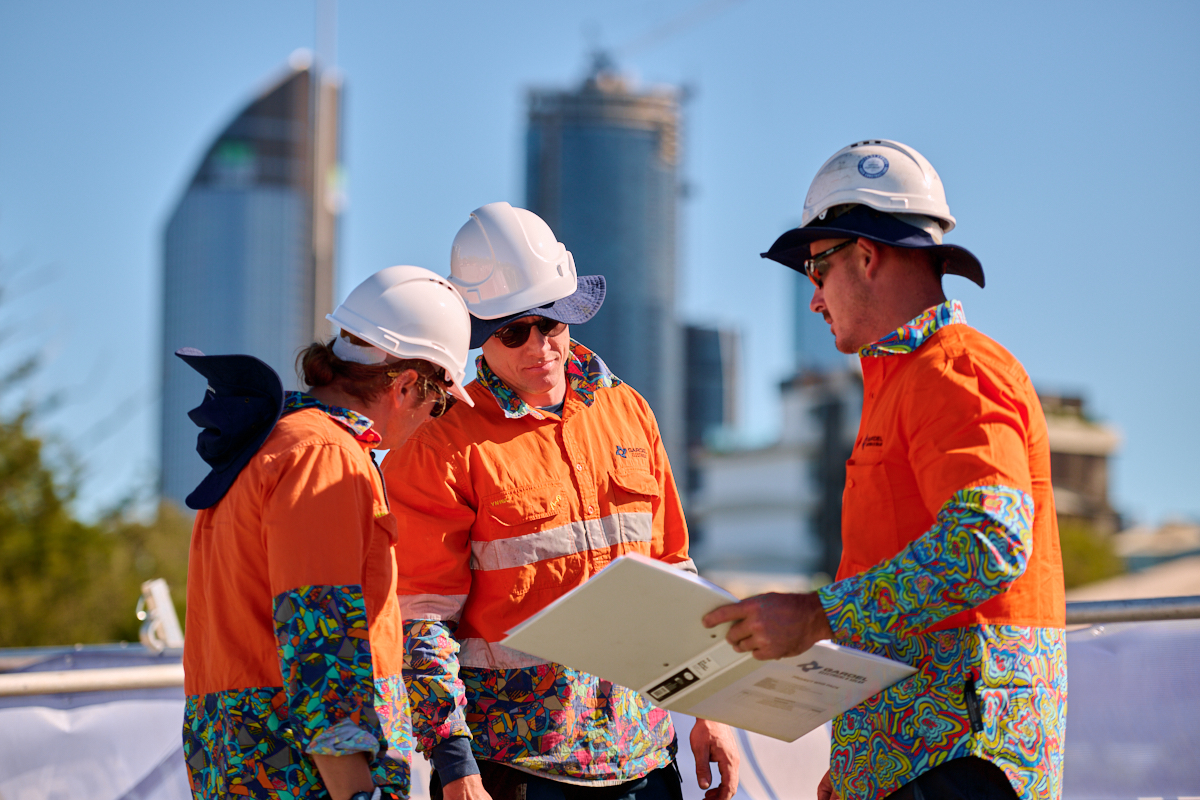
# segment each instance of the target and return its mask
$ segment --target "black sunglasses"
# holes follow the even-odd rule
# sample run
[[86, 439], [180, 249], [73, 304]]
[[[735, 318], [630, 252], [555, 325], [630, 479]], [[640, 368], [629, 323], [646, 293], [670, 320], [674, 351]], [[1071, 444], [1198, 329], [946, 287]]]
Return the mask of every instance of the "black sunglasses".
[[543, 336], [549, 337], [560, 334], [566, 327], [566, 323], [543, 317], [539, 317], [533, 322], [513, 322], [496, 331], [493, 335], [503, 346], [510, 348], [516, 348], [522, 346], [528, 341], [532, 328], [536, 326]]
[[436, 390], [438, 394], [438, 396], [429, 414], [430, 418], [436, 418], [441, 416], [456, 404], [458, 399], [455, 395], [450, 394], [446, 387], [442, 386], [435, 380], [431, 379], [427, 379], [428, 386]]
[[802, 262], [803, 269], [808, 278], [818, 289], [823, 288], [823, 278], [829, 268], [828, 257], [858, 241], [857, 236], [834, 246], [824, 251], [813, 255]]

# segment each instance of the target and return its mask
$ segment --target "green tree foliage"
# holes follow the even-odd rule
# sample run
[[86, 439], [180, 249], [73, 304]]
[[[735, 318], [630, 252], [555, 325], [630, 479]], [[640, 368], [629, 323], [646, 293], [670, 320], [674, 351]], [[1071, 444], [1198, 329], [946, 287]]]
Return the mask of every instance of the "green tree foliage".
[[157, 577], [166, 578], [182, 615], [190, 524], [184, 514], [169, 506], [161, 507], [154, 523], [140, 523], [118, 510], [96, 524], [86, 524], [74, 518], [69, 505], [74, 496], [73, 479], [61, 484], [45, 462], [45, 443], [31, 432], [28, 411], [0, 418], [0, 646], [9, 647], [136, 640], [139, 623], [134, 615], [142, 581]]
[[1096, 532], [1084, 522], [1071, 520], [1061, 520], [1059, 528], [1060, 541], [1063, 561], [1065, 585], [1068, 589], [1092, 583], [1123, 574], [1126, 570], [1124, 562], [1114, 551], [1109, 538]]

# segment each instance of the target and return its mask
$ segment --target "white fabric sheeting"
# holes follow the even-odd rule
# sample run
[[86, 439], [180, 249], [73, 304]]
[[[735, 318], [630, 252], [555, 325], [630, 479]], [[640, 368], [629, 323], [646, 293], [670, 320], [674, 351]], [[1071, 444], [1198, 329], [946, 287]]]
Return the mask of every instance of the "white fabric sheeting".
[[[1175, 798], [1200, 796], [1200, 626], [1200, 620], [1111, 626], [1074, 631], [1068, 635], [1069, 692], [1064, 798], [1126, 800], [1143, 797]], [[180, 747], [183, 700], [136, 698], [63, 709], [46, 707], [46, 697], [11, 698], [0, 710], [0, 798], [7, 800], [85, 798], [100, 800], [176, 800], [187, 796], [187, 780]], [[828, 761], [829, 739], [826, 727], [790, 744], [739, 731], [742, 757], [740, 800], [811, 800]], [[688, 742], [692, 718], [673, 714], [679, 738], [685, 800], [701, 799]], [[427, 799], [429, 765], [418, 755], [414, 763], [413, 800]]]

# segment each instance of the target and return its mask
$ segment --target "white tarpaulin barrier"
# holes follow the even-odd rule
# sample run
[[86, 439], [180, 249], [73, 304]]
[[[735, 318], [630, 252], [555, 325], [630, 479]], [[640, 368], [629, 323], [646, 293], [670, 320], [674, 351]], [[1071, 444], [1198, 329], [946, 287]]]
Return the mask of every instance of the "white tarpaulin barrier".
[[[1069, 702], [1064, 796], [1070, 800], [1133, 800], [1137, 798], [1200, 798], [1200, 620], [1104, 626], [1068, 634]], [[0, 698], [0, 800], [78, 800], [176, 800], [189, 796], [180, 743], [183, 701], [181, 688]], [[740, 799], [745, 800], [811, 800], [828, 763], [828, 729], [821, 728], [791, 744], [739, 731], [742, 758]], [[32, 667], [43, 670], [157, 663], [150, 657], [89, 658], [86, 650], [71, 657], [60, 657]], [[692, 719], [675, 714], [686, 800], [701, 800], [687, 743]], [[429, 769], [421, 758], [414, 767], [414, 798], [425, 798]]]

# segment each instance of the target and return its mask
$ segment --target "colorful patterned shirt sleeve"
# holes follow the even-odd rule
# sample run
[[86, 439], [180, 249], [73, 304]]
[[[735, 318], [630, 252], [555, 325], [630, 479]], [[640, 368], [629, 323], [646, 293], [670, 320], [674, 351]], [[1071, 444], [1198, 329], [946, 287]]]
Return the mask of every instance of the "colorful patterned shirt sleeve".
[[466, 703], [464, 684], [459, 676], [457, 653], [460, 647], [454, 637], [454, 624], [448, 621], [415, 619], [404, 622], [404, 679], [408, 694], [414, 739], [419, 751], [430, 753], [436, 745], [453, 737], [471, 737], [463, 709]]
[[374, 708], [374, 687], [367, 617], [361, 588], [357, 586], [304, 586], [277, 596], [274, 602], [275, 631], [290, 720], [297, 724], [296, 734], [304, 752], [335, 756], [358, 752], [376, 753], [380, 748], [381, 726]]
[[819, 596], [837, 639], [853, 644], [887, 645], [902, 637], [916, 634], [957, 613], [974, 607], [1002, 592], [1025, 571], [1032, 545], [1033, 500], [1026, 492], [1001, 485], [973, 487], [956, 492], [942, 508], [933, 527], [893, 557], [867, 570], [819, 589]]

